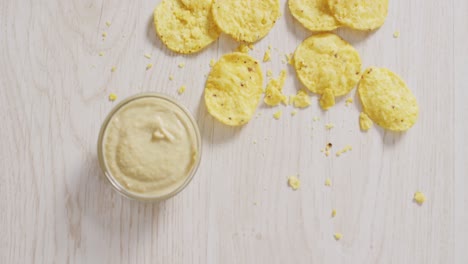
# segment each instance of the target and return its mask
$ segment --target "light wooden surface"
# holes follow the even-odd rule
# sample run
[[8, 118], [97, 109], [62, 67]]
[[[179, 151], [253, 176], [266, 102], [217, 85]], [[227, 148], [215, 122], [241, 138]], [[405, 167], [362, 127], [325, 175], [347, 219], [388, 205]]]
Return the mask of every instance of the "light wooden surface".
[[[384, 26], [374, 33], [366, 34], [343, 29], [337, 32], [359, 50], [365, 66], [381, 66], [391, 68], [405, 79], [419, 100], [421, 115], [418, 124], [406, 134], [394, 134], [377, 129], [361, 134], [358, 125], [359, 104], [345, 107], [343, 99], [330, 111], [322, 112], [313, 96], [314, 105], [293, 117], [289, 116], [292, 108], [284, 108], [284, 117], [277, 122], [271, 115], [277, 110], [259, 106], [261, 115], [242, 129], [225, 128], [208, 115], [202, 99], [205, 76], [209, 71], [209, 60], [232, 50], [238, 45], [225, 36], [200, 54], [187, 57], [170, 53], [156, 37], [152, 25], [152, 10], [159, 1], [48, 0], [1, 0], [0, 8], [0, 169], [0, 263], [370, 263], [468, 263], [467, 237], [468, 233], [468, 179], [467, 101], [468, 65], [468, 3], [464, 0], [390, 0], [390, 16]], [[108, 93], [116, 92], [120, 99], [145, 91], [158, 91], [175, 97], [189, 107], [197, 118], [203, 137], [203, 160], [194, 181], [179, 196], [159, 204], [144, 204], [127, 200], [119, 196], [101, 176], [96, 157], [96, 140], [101, 123], [114, 104], [107, 101]], [[260, 59], [269, 43], [274, 47], [273, 61], [262, 65], [264, 71], [271, 68], [275, 76], [285, 67], [290, 72], [285, 92], [292, 95], [300, 87], [292, 68], [281, 62], [285, 53], [293, 52], [296, 46], [310, 34], [294, 21], [282, 0], [283, 16], [268, 36], [256, 45], [252, 55]], [[319, 150], [332, 141], [334, 152], [349, 144], [354, 149], [341, 157], [325, 157]], [[300, 174], [302, 188], [294, 193], [286, 185], [287, 176]], [[416, 190], [424, 191], [429, 200], [421, 208], [411, 201]], [[338, 242], [333, 239], [333, 232], [342, 232], [345, 238]], [[182, 85], [187, 85], [187, 92], [179, 97], [176, 91]], [[327, 176], [333, 180], [332, 188], [323, 186]], [[337, 126], [329, 132], [324, 127], [327, 122]], [[338, 213], [334, 220], [329, 215], [334, 207]], [[401, 32], [400, 38], [394, 39], [392, 35], [397, 30]], [[149, 72], [144, 69], [151, 62], [155, 65]], [[182, 70], [176, 66], [181, 61], [187, 64]], [[145, 53], [154, 54], [150, 61], [144, 57]], [[108, 34], [104, 42], [101, 35], [104, 31]], [[111, 66], [118, 68], [111, 74]]]

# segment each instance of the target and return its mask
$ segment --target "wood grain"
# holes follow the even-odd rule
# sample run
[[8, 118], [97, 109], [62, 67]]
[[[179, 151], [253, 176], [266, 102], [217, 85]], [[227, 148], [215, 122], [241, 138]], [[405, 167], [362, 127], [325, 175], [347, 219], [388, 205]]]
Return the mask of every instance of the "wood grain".
[[[322, 112], [313, 96], [314, 104], [294, 117], [290, 116], [291, 108], [284, 108], [284, 117], [276, 122], [271, 115], [277, 110], [259, 106], [261, 115], [245, 127], [236, 129], [224, 127], [209, 116], [202, 100], [203, 88], [210, 60], [234, 49], [238, 44], [225, 36], [198, 55], [182, 56], [168, 51], [156, 37], [152, 24], [152, 10], [159, 1], [89, 0], [2, 0], [0, 4], [0, 115], [2, 122], [0, 133], [0, 263], [468, 263], [465, 238], [468, 234], [467, 156], [467, 78], [468, 4], [462, 0], [391, 0], [389, 19], [379, 31], [365, 34], [341, 28], [337, 33], [358, 48], [365, 66], [380, 66], [392, 69], [404, 78], [419, 100], [422, 115], [416, 126], [405, 134], [389, 133], [377, 128], [362, 134], [358, 126], [359, 103], [346, 107], [343, 98], [333, 110]], [[173, 96], [186, 105], [196, 116], [203, 136], [203, 160], [194, 181], [178, 196], [158, 204], [145, 204], [127, 200], [115, 193], [100, 174], [96, 156], [97, 135], [102, 121], [113, 106], [107, 99], [109, 93], [116, 92], [120, 99], [145, 91], [156, 91]], [[290, 94], [301, 88], [291, 67], [282, 63], [285, 53], [293, 52], [299, 43], [311, 34], [294, 21], [282, 0], [283, 16], [268, 36], [256, 45], [252, 55], [260, 59], [269, 44], [273, 46], [272, 61], [262, 65], [264, 71], [271, 69], [276, 77], [283, 68], [290, 72], [285, 91]], [[349, 144], [354, 150], [340, 157], [325, 157], [319, 150], [332, 141], [334, 152]], [[299, 174], [303, 187], [295, 193], [286, 186], [287, 176]], [[412, 202], [412, 194], [418, 190], [425, 192], [429, 200], [421, 207]], [[343, 232], [344, 238], [338, 242], [333, 239], [333, 232]], [[176, 89], [187, 84], [187, 92], [179, 97]], [[332, 178], [333, 187], [324, 187], [325, 178]], [[334, 123], [336, 127], [330, 131], [325, 130], [325, 123]], [[336, 218], [329, 217], [333, 207], [338, 213]], [[394, 39], [392, 35], [397, 30], [401, 32], [400, 38]], [[187, 64], [182, 70], [176, 66], [181, 61]], [[155, 65], [150, 71], [145, 69], [149, 62]], [[151, 61], [144, 57], [145, 52], [153, 55]]]

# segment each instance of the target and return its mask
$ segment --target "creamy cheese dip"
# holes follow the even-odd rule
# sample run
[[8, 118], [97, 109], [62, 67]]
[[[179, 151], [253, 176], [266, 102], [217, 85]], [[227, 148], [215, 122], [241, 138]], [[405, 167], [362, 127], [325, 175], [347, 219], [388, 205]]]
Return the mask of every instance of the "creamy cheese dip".
[[111, 180], [115, 180], [122, 188], [133, 196], [157, 198], [171, 196], [181, 190], [188, 182], [198, 166], [200, 142], [198, 128], [188, 112], [169, 99], [158, 95], [152, 96], [148, 95], [130, 99], [128, 102], [124, 102], [110, 117], [101, 135], [101, 153], [107, 177]]

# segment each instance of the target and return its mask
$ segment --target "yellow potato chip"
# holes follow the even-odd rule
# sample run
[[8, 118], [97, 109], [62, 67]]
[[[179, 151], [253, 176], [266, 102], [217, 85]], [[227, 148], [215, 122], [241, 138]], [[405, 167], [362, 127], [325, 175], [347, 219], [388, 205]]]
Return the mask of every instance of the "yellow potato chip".
[[291, 13], [303, 26], [312, 31], [330, 31], [335, 29], [339, 27], [339, 22], [335, 18], [331, 12], [328, 5], [328, 0], [289, 0], [288, 2]]
[[302, 90], [299, 90], [296, 95], [291, 95], [290, 97], [290, 101], [292, 105], [297, 108], [305, 108], [311, 105], [311, 101], [309, 96], [306, 91]]
[[247, 54], [238, 52], [223, 55], [220, 59], [213, 67], [207, 79], [205, 91], [205, 102], [208, 110], [211, 115], [224, 124], [232, 126], [240, 126], [249, 122], [254, 114], [260, 101], [263, 90], [263, 74], [259, 63]]
[[282, 92], [283, 88], [286, 78], [286, 70], [282, 70], [278, 79], [274, 79], [270, 80], [266, 87], [265, 94], [264, 102], [268, 105], [271, 106], [276, 106], [280, 104], [281, 103], [285, 103], [283, 104], [288, 105], [288, 97], [283, 94]]
[[255, 42], [264, 37], [271, 29], [280, 16], [280, 7], [279, 0], [241, 0], [215, 0], [212, 7], [213, 16], [216, 23], [221, 30], [238, 41]]
[[173, 51], [186, 54], [198, 52], [216, 40], [220, 36], [220, 31], [213, 20], [210, 9], [191, 10], [187, 8], [178, 0], [163, 0], [156, 8], [154, 12], [154, 22], [157, 34], [158, 34], [164, 44]]
[[335, 97], [341, 96], [350, 92], [355, 86], [359, 80], [359, 76], [361, 71], [361, 60], [357, 51], [348, 43], [336, 35], [331, 33], [324, 33], [310, 37], [300, 44], [296, 50], [294, 56], [294, 64], [298, 77], [303, 84], [311, 91], [318, 94], [323, 94], [326, 89], [331, 89]]
[[187, 8], [195, 10], [205, 9], [210, 10], [212, 5], [213, 0], [181, 0], [181, 1]]
[[381, 27], [384, 23], [388, 14], [389, 0], [329, 0], [329, 8], [339, 22], [349, 27], [359, 30], [372, 30]]
[[378, 125], [386, 129], [394, 131], [405, 131], [412, 127], [416, 122], [419, 114], [419, 108], [415, 97], [401, 78], [390, 70], [383, 68], [369, 68], [364, 73], [358, 87], [358, 93], [363, 107], [363, 111]]
[[373, 126], [373, 122], [369, 117], [367, 114], [362, 112], [363, 113], [360, 113], [359, 119], [360, 127], [362, 131], [368, 131]]
[[320, 99], [319, 103], [322, 108], [322, 109], [327, 110], [334, 106], [336, 102], [335, 101], [335, 97], [333, 93], [332, 89], [327, 88], [322, 95], [321, 99]]

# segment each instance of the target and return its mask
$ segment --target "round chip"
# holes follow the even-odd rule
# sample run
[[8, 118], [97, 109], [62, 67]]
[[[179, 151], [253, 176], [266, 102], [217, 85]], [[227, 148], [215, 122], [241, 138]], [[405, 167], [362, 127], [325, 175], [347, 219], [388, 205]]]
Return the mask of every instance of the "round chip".
[[295, 67], [299, 80], [311, 91], [318, 94], [323, 94], [326, 89], [331, 89], [335, 97], [344, 95], [350, 92], [355, 86], [359, 80], [359, 76], [361, 71], [361, 60], [357, 51], [351, 45], [334, 34], [328, 33], [323, 33], [308, 38], [295, 50], [294, 59]]
[[232, 126], [240, 126], [249, 122], [254, 114], [260, 101], [263, 90], [263, 74], [259, 63], [247, 54], [238, 52], [223, 55], [220, 59], [213, 67], [207, 79], [205, 91], [205, 102], [209, 113], [218, 120], [224, 124]]
[[331, 12], [328, 5], [328, 0], [289, 0], [288, 2], [291, 13], [303, 26], [312, 31], [330, 31], [335, 29], [339, 27], [339, 22], [335, 18]]
[[154, 22], [157, 34], [158, 34], [164, 44], [173, 51], [186, 54], [198, 52], [210, 44], [218, 38], [220, 34], [220, 31], [216, 25], [212, 18], [211, 10], [207, 9], [191, 10], [186, 7], [178, 0], [163, 0], [156, 8], [154, 12]]
[[215, 0], [212, 9], [215, 22], [222, 31], [231, 36], [237, 41], [252, 42], [256, 42], [265, 36], [271, 29], [280, 16], [280, 7], [279, 0], [225, 0]]
[[358, 87], [358, 93], [363, 107], [363, 111], [378, 125], [386, 129], [394, 131], [405, 131], [412, 127], [417, 120], [419, 112], [418, 104], [415, 97], [404, 82], [399, 76], [387, 69], [381, 68], [369, 68], [364, 73]]
[[381, 27], [384, 23], [388, 14], [389, 0], [329, 0], [329, 8], [339, 22], [349, 27], [359, 30], [372, 30]]
[[210, 9], [212, 4], [213, 0], [181, 0], [184, 5], [188, 8], [197, 10], [198, 9]]

